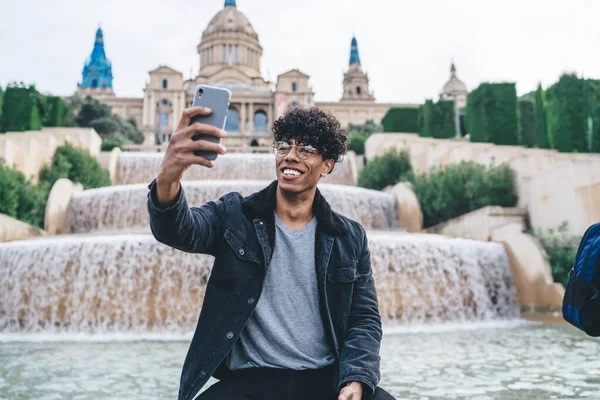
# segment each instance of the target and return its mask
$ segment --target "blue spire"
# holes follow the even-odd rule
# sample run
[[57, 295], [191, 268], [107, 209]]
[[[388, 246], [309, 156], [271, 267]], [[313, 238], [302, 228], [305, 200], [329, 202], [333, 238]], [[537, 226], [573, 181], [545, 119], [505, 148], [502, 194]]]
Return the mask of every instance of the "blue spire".
[[361, 64], [359, 54], [357, 41], [355, 37], [353, 37], [351, 43], [350, 61], [349, 62], [350, 65], [355, 64]]
[[101, 28], [98, 28], [95, 39], [93, 51], [84, 66], [82, 74], [82, 81], [79, 87], [86, 88], [108, 88], [112, 89], [112, 65], [106, 56], [104, 47], [103, 34]]
[[236, 0], [225, 0], [225, 4], [224, 5], [225, 7], [230, 6], [237, 7], [236, 4]]

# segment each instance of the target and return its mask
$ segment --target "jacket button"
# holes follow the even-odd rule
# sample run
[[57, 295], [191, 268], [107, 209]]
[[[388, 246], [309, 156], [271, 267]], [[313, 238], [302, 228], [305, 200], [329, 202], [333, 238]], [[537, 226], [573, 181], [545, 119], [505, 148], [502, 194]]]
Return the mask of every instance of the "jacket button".
[[201, 371], [200, 374], [200, 378], [205, 378], [206, 374], [206, 373], [205, 371]]
[[252, 297], [251, 297], [247, 300], [248, 304], [253, 304], [255, 301], [256, 300]]
[[239, 249], [239, 254], [243, 256], [245, 253], [244, 249], [242, 248]]
[[228, 339], [232, 339], [234, 335], [232, 332], [228, 332], [226, 336]]

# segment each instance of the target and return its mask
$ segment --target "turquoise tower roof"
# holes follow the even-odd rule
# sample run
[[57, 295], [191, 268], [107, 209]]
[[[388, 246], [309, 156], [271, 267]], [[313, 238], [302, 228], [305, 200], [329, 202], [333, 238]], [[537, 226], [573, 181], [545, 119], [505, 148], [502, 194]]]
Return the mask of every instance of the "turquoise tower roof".
[[230, 6], [237, 7], [236, 4], [236, 0], [225, 0], [225, 4], [224, 5], [225, 7]]
[[361, 64], [359, 54], [357, 41], [355, 37], [353, 37], [351, 43], [351, 48], [349, 64], [351, 65], [354, 64]]
[[106, 56], [104, 47], [103, 34], [101, 27], [97, 29], [93, 50], [84, 67], [82, 74], [82, 81], [79, 87], [86, 88], [108, 88], [112, 89], [112, 65]]

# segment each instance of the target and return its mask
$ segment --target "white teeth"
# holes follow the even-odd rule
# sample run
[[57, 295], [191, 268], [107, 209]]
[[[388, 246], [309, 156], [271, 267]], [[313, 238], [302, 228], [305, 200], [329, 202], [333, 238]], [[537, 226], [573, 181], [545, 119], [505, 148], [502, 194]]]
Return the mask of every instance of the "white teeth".
[[298, 176], [302, 174], [298, 171], [291, 169], [287, 168], [283, 170], [283, 173], [286, 175], [293, 175]]

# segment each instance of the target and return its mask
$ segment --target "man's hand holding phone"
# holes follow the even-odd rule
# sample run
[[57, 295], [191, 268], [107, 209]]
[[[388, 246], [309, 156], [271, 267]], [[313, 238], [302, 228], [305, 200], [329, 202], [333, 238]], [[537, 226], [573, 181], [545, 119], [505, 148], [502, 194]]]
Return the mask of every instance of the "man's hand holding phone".
[[192, 137], [199, 134], [207, 134], [220, 139], [226, 137], [226, 132], [214, 126], [197, 122], [190, 125], [191, 118], [198, 116], [209, 116], [212, 111], [205, 107], [192, 107], [184, 110], [176, 132], [172, 135], [160, 167], [159, 173], [156, 180], [157, 196], [158, 203], [163, 206], [171, 204], [179, 192], [180, 182], [184, 173], [190, 166], [195, 164], [210, 168], [214, 167], [214, 163], [204, 157], [196, 156], [193, 152], [202, 151], [215, 152], [222, 155], [226, 154], [226, 149], [222, 144], [204, 140], [193, 140]]

